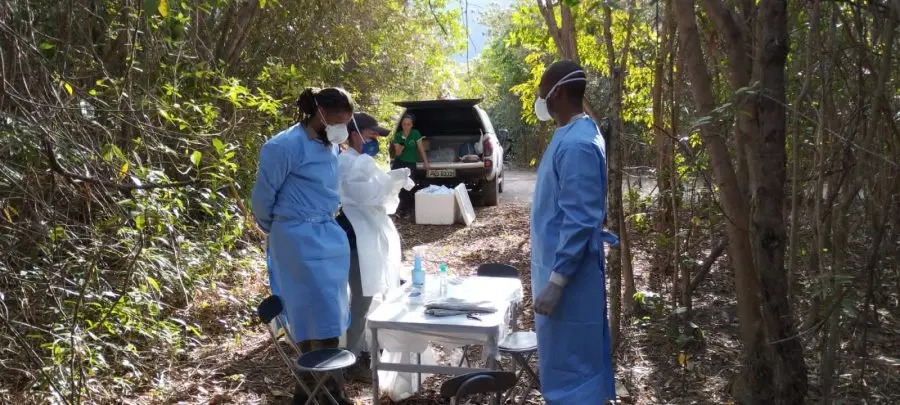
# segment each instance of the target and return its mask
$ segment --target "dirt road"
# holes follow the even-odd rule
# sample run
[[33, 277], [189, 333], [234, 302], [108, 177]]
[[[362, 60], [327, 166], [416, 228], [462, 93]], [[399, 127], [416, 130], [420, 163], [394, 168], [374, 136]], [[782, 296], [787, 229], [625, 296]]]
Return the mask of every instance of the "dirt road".
[[536, 172], [532, 171], [510, 170], [505, 172], [504, 177], [504, 189], [500, 199], [501, 204], [511, 202], [525, 204], [529, 206], [533, 196], [536, 180]]

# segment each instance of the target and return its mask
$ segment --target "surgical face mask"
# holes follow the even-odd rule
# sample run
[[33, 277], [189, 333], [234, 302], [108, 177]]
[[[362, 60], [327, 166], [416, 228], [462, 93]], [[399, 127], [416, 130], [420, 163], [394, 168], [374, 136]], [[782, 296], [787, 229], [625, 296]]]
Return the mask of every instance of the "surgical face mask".
[[326, 127], [326, 134], [328, 141], [334, 144], [340, 144], [347, 140], [349, 133], [346, 124], [342, 125], [329, 125], [325, 119], [324, 115], [319, 108], [320, 119], [321, 118]]
[[572, 76], [579, 74], [584, 74], [584, 70], [577, 70], [568, 74], [555, 83], [548, 92], [546, 99], [538, 96], [534, 104], [534, 110], [538, 119], [542, 121], [550, 121], [552, 118], [547, 105], [547, 100], [550, 99], [554, 91], [561, 85], [578, 81], [586, 81], [586, 78], [582, 77], [573, 78]]
[[363, 142], [361, 148], [361, 153], [367, 154], [374, 157], [379, 153], [379, 144], [377, 140], [367, 140], [363, 139]]

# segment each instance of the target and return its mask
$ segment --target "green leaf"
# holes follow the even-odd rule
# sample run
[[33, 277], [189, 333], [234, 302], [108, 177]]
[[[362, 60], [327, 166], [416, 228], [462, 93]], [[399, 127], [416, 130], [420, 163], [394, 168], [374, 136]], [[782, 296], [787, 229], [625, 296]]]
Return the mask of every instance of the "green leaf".
[[146, 275], [146, 280], [157, 292], [161, 292], [160, 286], [157, 280], [156, 280], [152, 277], [148, 275], [147, 277]]
[[217, 153], [221, 155], [224, 151], [225, 146], [223, 142], [218, 138], [213, 138], [212, 143]]
[[67, 82], [63, 82], [63, 87], [64, 87], [66, 91], [70, 96], [73, 95], [73, 90], [72, 86], [68, 83]]
[[143, 215], [139, 215], [135, 217], [135, 227], [139, 230], [143, 230], [145, 226], [146, 220], [145, 216]]
[[49, 50], [54, 48], [56, 46], [51, 43], [47, 42], [42, 42], [39, 46], [40, 49], [45, 50]]
[[194, 151], [191, 155], [190, 160], [191, 158], [191, 162], [196, 166], [199, 166], [201, 161], [202, 155], [203, 154], [199, 151]]
[[261, 9], [265, 8], [267, 1], [268, 0], [259, 0], [259, 8]]
[[104, 146], [102, 154], [103, 159], [107, 161], [112, 161], [113, 158], [116, 157], [124, 159], [124, 155], [120, 148], [113, 144], [108, 144]]
[[159, 0], [157, 10], [161, 16], [166, 17], [167, 17], [169, 13], [168, 2], [167, 0]]

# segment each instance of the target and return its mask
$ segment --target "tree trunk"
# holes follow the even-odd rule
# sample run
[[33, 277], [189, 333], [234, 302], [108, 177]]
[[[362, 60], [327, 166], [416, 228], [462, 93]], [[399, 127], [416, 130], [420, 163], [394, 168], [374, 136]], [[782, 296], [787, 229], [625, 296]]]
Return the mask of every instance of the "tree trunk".
[[[746, 158], [747, 181], [736, 173], [725, 141], [715, 133], [712, 123], [707, 122], [700, 126], [701, 135], [710, 153], [711, 162], [724, 212], [728, 219], [729, 251], [734, 268], [745, 367], [743, 383], [735, 386], [746, 390], [735, 393], [740, 401], [751, 403], [790, 404], [803, 402], [806, 390], [806, 374], [801, 345], [796, 336], [789, 302], [787, 298], [784, 256], [786, 233], [783, 216], [785, 173], [785, 154], [784, 67], [787, 54], [786, 3], [782, 0], [762, 0], [755, 20], [759, 23], [753, 72], [761, 87], [759, 96], [738, 106], [738, 162]], [[712, 118], [715, 101], [698, 34], [693, 0], [676, 0], [676, 18], [680, 34], [680, 51], [684, 57], [698, 114]], [[728, 24], [722, 24], [719, 12], [725, 8], [718, 1], [704, 0], [704, 5], [721, 30], [734, 37]], [[733, 65], [743, 58], [742, 44], [731, 43], [738, 49], [729, 49], [729, 64]], [[743, 78], [736, 69], [745, 66], [736, 66], [732, 71], [732, 85], [743, 83]], [[747, 191], [751, 196], [751, 208], [747, 207], [744, 197]]]
[[624, 277], [625, 289], [625, 314], [633, 311], [633, 296], [635, 292], [633, 272], [624, 212], [622, 184], [624, 166], [622, 161], [624, 149], [621, 138], [624, 131], [624, 121], [622, 115], [625, 68], [628, 59], [632, 26], [634, 15], [633, 7], [629, 7], [629, 19], [626, 25], [626, 35], [622, 50], [621, 63], [619, 63], [614, 47], [611, 29], [612, 23], [612, 9], [608, 6], [604, 6], [604, 39], [611, 80], [611, 100], [609, 112], [612, 122], [612, 132], [607, 149], [609, 179], [608, 200], [608, 212], [610, 229], [622, 239], [619, 249], [613, 249], [609, 263], [610, 293], [611, 301], [610, 310], [613, 314], [610, 319], [614, 345], [619, 340], [622, 310], [622, 282]]
[[652, 94], [652, 101], [654, 136], [654, 141], [657, 157], [656, 163], [657, 173], [657, 186], [659, 190], [658, 206], [654, 223], [657, 235], [654, 256], [654, 270], [650, 277], [651, 281], [651, 288], [658, 288], [662, 285], [661, 281], [673, 273], [672, 269], [675, 258], [673, 253], [674, 241], [676, 234], [674, 225], [675, 219], [675, 190], [673, 186], [675, 173], [672, 137], [676, 136], [672, 126], [667, 125], [663, 95], [663, 85], [666, 80], [666, 72], [667, 62], [671, 60], [673, 51], [671, 44], [674, 38], [670, 35], [672, 1], [666, 1], [665, 10], [659, 34], [661, 46], [657, 48], [658, 54], [655, 61]]
[[247, 1], [233, 3], [229, 9], [228, 16], [219, 27], [220, 33], [219, 45], [216, 52], [216, 59], [228, 69], [236, 67], [236, 62], [239, 58], [250, 32], [253, 23], [259, 14], [261, 10], [259, 1], [253, 0], [245, 0]]
[[[750, 249], [750, 242], [747, 234], [748, 224], [747, 206], [739, 188], [737, 178], [725, 140], [716, 133], [713, 125], [707, 122], [700, 126], [701, 136], [709, 151], [712, 169], [724, 213], [727, 217], [726, 223], [729, 240], [728, 251], [735, 273], [735, 281], [738, 299], [738, 313], [740, 320], [740, 333], [746, 355], [749, 350], [747, 343], [756, 341], [756, 332], [761, 320], [757, 309], [759, 301], [758, 293], [759, 287]], [[695, 19], [694, 0], [675, 0], [675, 17], [679, 32], [679, 52], [683, 58], [696, 106], [700, 116], [712, 117], [715, 104], [710, 80], [701, 49], [699, 35]]]
[[764, 331], [761, 339], [757, 340], [749, 364], [750, 375], [755, 377], [750, 388], [759, 403], [778, 403], [791, 404], [802, 403], [807, 390], [807, 378], [801, 343], [797, 337], [790, 302], [787, 296], [787, 281], [784, 267], [786, 234], [783, 212], [786, 161], [785, 140], [785, 65], [789, 48], [787, 30], [787, 5], [785, 0], [761, 0], [759, 7], [756, 58], [754, 65], [754, 76], [759, 80], [761, 96], [756, 99], [760, 131], [752, 145], [758, 145], [757, 161], [751, 160], [747, 163], [751, 170], [751, 218], [750, 234], [754, 263], [759, 275], [762, 297], [761, 306]]

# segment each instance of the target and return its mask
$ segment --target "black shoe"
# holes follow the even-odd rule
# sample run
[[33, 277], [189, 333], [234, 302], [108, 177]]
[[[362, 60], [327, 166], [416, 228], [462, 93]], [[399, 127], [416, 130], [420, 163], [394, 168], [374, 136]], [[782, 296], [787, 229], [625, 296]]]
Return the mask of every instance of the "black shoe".
[[371, 362], [367, 352], [362, 352], [360, 356], [355, 364], [346, 370], [344, 373], [346, 380], [359, 383], [372, 384], [372, 379]]

